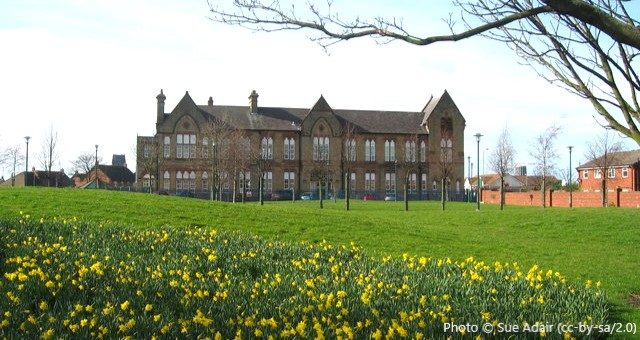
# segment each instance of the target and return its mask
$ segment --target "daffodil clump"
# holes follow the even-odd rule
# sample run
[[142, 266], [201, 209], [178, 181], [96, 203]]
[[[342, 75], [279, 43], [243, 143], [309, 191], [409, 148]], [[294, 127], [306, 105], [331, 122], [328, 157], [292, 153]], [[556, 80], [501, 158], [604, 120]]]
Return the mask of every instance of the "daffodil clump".
[[[148, 338], [208, 337], [215, 338], [416, 338], [449, 336], [442, 325], [450, 323], [534, 325], [539, 324], [605, 324], [608, 320], [608, 306], [599, 282], [574, 283], [556, 272], [535, 267], [523, 269], [516, 263], [487, 263], [471, 258], [460, 261], [406, 255], [396, 258], [373, 259], [365, 256], [358, 246], [334, 246], [325, 242], [314, 244], [293, 244], [201, 227], [170, 227], [139, 229], [65, 220], [35, 220], [24, 214], [18, 220], [0, 220], [0, 293], [0, 337], [7, 338]], [[493, 336], [480, 334], [465, 334], [465, 329], [458, 329], [459, 335]], [[525, 338], [532, 334], [514, 334]]]

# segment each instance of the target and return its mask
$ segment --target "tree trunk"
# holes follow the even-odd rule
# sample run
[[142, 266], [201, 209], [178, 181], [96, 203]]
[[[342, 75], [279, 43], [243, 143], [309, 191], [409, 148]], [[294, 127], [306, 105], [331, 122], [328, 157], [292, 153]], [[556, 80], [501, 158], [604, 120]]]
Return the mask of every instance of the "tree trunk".
[[408, 176], [405, 176], [404, 187], [404, 197], [405, 211], [407, 211], [409, 210], [408, 199]]
[[501, 176], [500, 181], [500, 209], [503, 210], [504, 210], [505, 201], [504, 182], [504, 176]]
[[234, 175], [233, 184], [233, 189], [232, 191], [233, 195], [232, 199], [232, 203], [236, 203], [237, 185], [237, 180], [235, 176]]
[[319, 181], [319, 191], [320, 209], [323, 209], [323, 185], [322, 181]]
[[446, 194], [445, 187], [446, 179], [443, 177], [441, 180], [441, 207], [444, 212], [445, 209], [445, 192]]
[[606, 173], [603, 173], [603, 177], [601, 190], [602, 194], [602, 205], [603, 207], [607, 207], [608, 203], [607, 201], [608, 201], [606, 177]]
[[542, 178], [541, 187], [541, 205], [544, 209], [546, 206], [546, 178], [543, 174]]
[[259, 201], [260, 205], [264, 205], [263, 188], [263, 178], [262, 173], [259, 178]]
[[350, 209], [350, 183], [349, 172], [346, 172], [344, 178], [345, 176], [345, 200], [346, 210], [349, 211]]

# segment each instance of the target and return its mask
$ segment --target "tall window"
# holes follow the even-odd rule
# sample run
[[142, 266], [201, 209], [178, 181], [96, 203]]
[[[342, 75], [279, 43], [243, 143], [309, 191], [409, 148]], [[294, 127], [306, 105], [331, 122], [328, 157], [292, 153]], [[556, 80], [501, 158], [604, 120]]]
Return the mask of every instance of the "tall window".
[[441, 139], [441, 144], [440, 142], [441, 149], [441, 153], [442, 161], [447, 163], [451, 163], [452, 161], [452, 143], [451, 139]]
[[425, 161], [426, 163], [427, 155], [426, 141], [421, 141], [420, 146], [420, 162], [424, 163]]
[[251, 190], [251, 173], [248, 171], [240, 171], [239, 175], [239, 179], [240, 193], [250, 194]]
[[208, 174], [205, 170], [202, 175], [202, 180], [201, 182], [202, 186], [202, 190], [204, 191], [208, 191], [209, 189], [209, 185]]
[[176, 192], [181, 191], [183, 188], [183, 177], [182, 172], [178, 171], [176, 174]]
[[295, 158], [295, 142], [294, 138], [285, 138], [284, 141], [284, 149], [283, 156], [284, 160], [294, 160]]
[[170, 136], [165, 136], [164, 139], [164, 145], [163, 150], [164, 158], [170, 158], [170, 154], [171, 140]]
[[459, 193], [460, 191], [460, 181], [458, 180], [456, 180], [456, 193]]
[[395, 141], [391, 140], [386, 140], [385, 143], [384, 147], [385, 151], [385, 162], [393, 162], [396, 160], [395, 155]]
[[415, 162], [416, 160], [416, 145], [415, 141], [406, 141], [405, 146], [405, 161], [408, 162]]
[[206, 158], [205, 159], [209, 157], [209, 140], [207, 137], [203, 137], [202, 140], [202, 151], [201, 149], [202, 154], [202, 158]]
[[368, 191], [375, 191], [375, 173], [373, 172], [368, 172], [366, 173], [365, 174], [365, 190]]
[[263, 159], [272, 160], [273, 158], [273, 139], [270, 137], [263, 137], [262, 140], [261, 145], [262, 149], [262, 157]]
[[375, 162], [375, 140], [366, 140], [365, 143], [365, 161], [370, 162]]
[[356, 143], [355, 139], [347, 139], [349, 140], [345, 140], [345, 144], [344, 148], [345, 154], [345, 159], [352, 162], [356, 161]]
[[394, 173], [385, 173], [385, 188], [387, 192], [387, 193], [391, 193], [395, 192], [396, 184], [396, 174]]
[[266, 171], [268, 172], [264, 172], [263, 176], [264, 184], [264, 189], [266, 193], [271, 193], [273, 189], [273, 173], [270, 171]]
[[615, 168], [608, 168], [607, 171], [607, 177], [610, 178], [615, 178]]
[[628, 176], [628, 168], [625, 167], [621, 169], [621, 174], [622, 178], [627, 178]]
[[587, 169], [583, 170], [583, 177], [584, 179], [588, 179], [589, 177], [589, 171], [590, 170]]
[[435, 179], [432, 183], [432, 189], [435, 190], [437, 189], [437, 182]]
[[284, 174], [284, 184], [283, 189], [288, 190], [293, 189], [295, 186], [295, 173], [293, 172], [289, 172], [285, 171]]
[[411, 193], [416, 193], [417, 189], [417, 174], [413, 173], [411, 174], [409, 174], [408, 183], [408, 191]]
[[149, 144], [145, 144], [143, 147], [143, 157], [145, 158], [149, 158], [150, 154], [150, 146]]
[[421, 189], [422, 191], [426, 191], [427, 189], [427, 175], [423, 173], [422, 175], [421, 173]]
[[176, 158], [196, 158], [196, 135], [194, 134], [188, 135], [190, 134], [176, 134]]
[[[193, 171], [189, 173], [189, 178], [188, 183], [189, 187], [189, 191], [193, 193], [194, 192], [196, 187], [195, 182], [196, 177], [195, 172], [193, 172]], [[186, 172], [182, 175], [185, 177], [187, 176], [187, 172], [185, 171]]]
[[314, 137], [313, 142], [313, 161], [322, 161], [329, 160], [329, 137]]
[[354, 192], [356, 189], [356, 173], [350, 173], [349, 182], [351, 192]]
[[166, 192], [167, 191], [170, 189], [170, 173], [167, 171], [165, 171], [163, 177], [163, 188]]

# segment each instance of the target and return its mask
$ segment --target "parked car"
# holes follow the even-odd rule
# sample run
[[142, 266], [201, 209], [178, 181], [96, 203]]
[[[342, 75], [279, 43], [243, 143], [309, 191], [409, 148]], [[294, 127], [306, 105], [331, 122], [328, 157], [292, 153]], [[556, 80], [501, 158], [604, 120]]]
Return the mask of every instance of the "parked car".
[[395, 194], [388, 194], [384, 197], [384, 201], [396, 201], [397, 199]]
[[300, 200], [310, 200], [314, 199], [312, 197], [312, 193], [310, 192], [305, 192], [303, 193], [302, 193], [300, 198], [302, 199]]
[[366, 201], [371, 200], [375, 200], [375, 195], [373, 194], [367, 194], [363, 195], [363, 200]]
[[283, 190], [279, 190], [275, 191], [271, 194], [271, 199], [274, 200], [292, 200], [293, 198], [293, 192], [290, 190], [285, 190], [287, 189]]

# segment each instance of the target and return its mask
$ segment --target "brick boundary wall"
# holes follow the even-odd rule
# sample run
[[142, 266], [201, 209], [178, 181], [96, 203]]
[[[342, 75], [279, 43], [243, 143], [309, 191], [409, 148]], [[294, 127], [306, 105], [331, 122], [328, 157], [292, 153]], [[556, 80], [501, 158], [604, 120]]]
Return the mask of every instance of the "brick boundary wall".
[[[610, 190], [608, 193], [608, 201], [610, 206], [614, 206], [632, 208], [640, 208], [640, 191], [632, 191]], [[529, 191], [527, 192], [507, 192], [505, 195], [505, 205], [534, 206], [541, 206], [541, 191]], [[592, 191], [587, 192], [581, 191], [573, 191], [573, 207], [601, 207], [601, 193]], [[569, 197], [570, 193], [567, 191], [546, 191], [546, 206], [551, 207], [569, 207]], [[499, 191], [489, 190], [482, 190], [481, 197], [481, 201], [488, 204], [500, 204], [500, 195]]]

